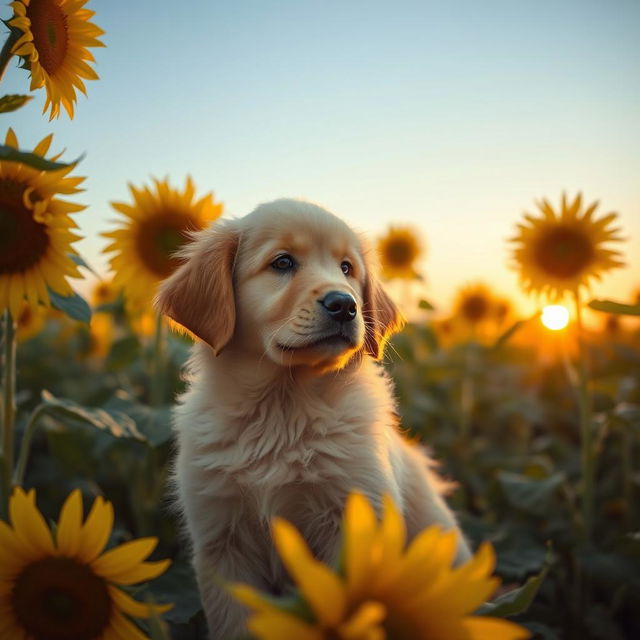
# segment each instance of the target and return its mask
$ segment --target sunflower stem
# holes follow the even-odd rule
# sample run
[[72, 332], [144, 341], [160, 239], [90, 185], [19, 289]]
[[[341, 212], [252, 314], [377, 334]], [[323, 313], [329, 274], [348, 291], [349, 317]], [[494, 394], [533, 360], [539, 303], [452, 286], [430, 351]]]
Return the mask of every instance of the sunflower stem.
[[161, 314], [156, 315], [156, 323], [153, 342], [153, 346], [151, 367], [150, 406], [157, 407], [163, 403], [164, 397], [164, 378], [165, 348], [165, 335], [163, 318]]
[[16, 42], [17, 42], [21, 35], [20, 31], [16, 29], [11, 29], [9, 34], [0, 52], [0, 81], [1, 81], [8, 66], [9, 62], [13, 56], [12, 50]]
[[20, 444], [20, 448], [13, 476], [13, 482], [15, 486], [20, 486], [23, 482], [29, 455], [32, 440], [37, 428], [39, 420], [46, 412], [49, 407], [47, 404], [41, 404], [31, 413]]
[[1, 506], [3, 518], [8, 514], [8, 502], [11, 490], [11, 479], [13, 467], [13, 440], [16, 409], [15, 400], [16, 374], [16, 333], [14, 321], [10, 311], [6, 308], [3, 319], [3, 379], [2, 383], [3, 393], [2, 432], [2, 502]]
[[582, 314], [582, 303], [580, 293], [576, 288], [575, 295], [577, 339], [578, 345], [577, 378], [576, 388], [578, 397], [581, 443], [582, 483], [583, 541], [588, 544], [591, 540], [593, 522], [594, 502], [595, 456], [593, 441], [593, 416], [592, 401], [588, 386], [588, 372], [586, 346], [584, 340], [584, 328]]

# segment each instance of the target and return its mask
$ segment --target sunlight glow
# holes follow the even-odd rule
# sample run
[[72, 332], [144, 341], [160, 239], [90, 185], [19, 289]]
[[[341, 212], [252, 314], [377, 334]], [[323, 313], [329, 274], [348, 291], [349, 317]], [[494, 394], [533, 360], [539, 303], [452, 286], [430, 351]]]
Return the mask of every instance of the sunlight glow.
[[561, 305], [548, 305], [543, 308], [541, 318], [542, 325], [551, 330], [560, 330], [565, 328], [569, 322], [569, 312], [567, 308]]

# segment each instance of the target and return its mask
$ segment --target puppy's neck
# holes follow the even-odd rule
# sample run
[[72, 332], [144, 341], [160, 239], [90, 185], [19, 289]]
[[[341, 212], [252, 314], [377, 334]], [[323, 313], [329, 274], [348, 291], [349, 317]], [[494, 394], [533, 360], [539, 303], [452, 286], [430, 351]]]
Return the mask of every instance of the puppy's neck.
[[230, 346], [217, 356], [213, 352], [206, 344], [200, 343], [195, 346], [191, 364], [192, 371], [206, 370], [209, 375], [204, 377], [212, 383], [211, 393], [226, 401], [232, 401], [235, 397], [249, 402], [253, 398], [259, 398], [269, 393], [278, 392], [282, 393], [302, 391], [315, 395], [323, 396], [337, 385], [343, 385], [352, 377], [354, 372], [361, 364], [363, 358], [355, 357], [342, 369], [336, 371], [322, 372], [309, 367], [286, 367], [275, 363], [266, 357], [256, 358], [254, 353], [246, 352]]

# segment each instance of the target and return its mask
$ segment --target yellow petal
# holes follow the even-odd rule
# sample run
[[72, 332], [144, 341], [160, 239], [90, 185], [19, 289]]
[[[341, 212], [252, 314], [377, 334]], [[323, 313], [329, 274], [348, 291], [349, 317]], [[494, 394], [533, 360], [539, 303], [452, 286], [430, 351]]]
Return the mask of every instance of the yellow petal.
[[531, 637], [530, 632], [521, 626], [506, 620], [496, 618], [476, 616], [464, 619], [460, 624], [467, 633], [466, 637], [469, 640], [483, 640], [487, 639], [496, 640], [525, 640]]
[[93, 569], [100, 575], [107, 577], [121, 572], [139, 564], [152, 553], [157, 545], [158, 540], [154, 537], [148, 537], [127, 542], [117, 547], [106, 552], [92, 563]]
[[369, 580], [372, 560], [372, 546], [376, 533], [376, 518], [374, 510], [365, 496], [360, 493], [355, 492], [350, 494], [346, 502], [344, 520], [345, 555], [344, 559], [349, 596], [351, 600], [359, 599]]
[[262, 596], [259, 592], [249, 585], [239, 583], [228, 586], [227, 589], [232, 597], [250, 609], [259, 613], [271, 613], [279, 611], [278, 607], [273, 604], [268, 598]]
[[58, 523], [56, 534], [57, 547], [62, 554], [71, 558], [76, 555], [80, 538], [82, 519], [82, 496], [80, 490], [76, 489], [67, 498], [62, 508]]
[[324, 640], [324, 633], [320, 628], [314, 627], [300, 619], [284, 612], [277, 612], [270, 614], [259, 614], [250, 618], [247, 625], [249, 631], [262, 640]]
[[80, 539], [77, 550], [77, 554], [85, 563], [90, 564], [101, 554], [105, 547], [110, 536], [113, 525], [114, 515], [113, 508], [110, 502], [106, 501], [101, 497], [96, 497], [82, 529]]
[[333, 626], [340, 622], [345, 615], [346, 605], [346, 596], [345, 587], [336, 575], [325, 565], [316, 560], [312, 555], [302, 537], [292, 524], [280, 518], [275, 518], [273, 522], [273, 534], [276, 547], [288, 572], [298, 586], [304, 597], [321, 623], [328, 626]]
[[119, 588], [112, 586], [108, 586], [108, 591], [111, 598], [116, 607], [121, 611], [133, 617], [146, 619], [153, 615], [154, 611], [159, 615], [168, 611], [174, 606], [171, 604], [162, 605], [142, 603], [135, 600]]
[[39, 556], [54, 555], [55, 550], [50, 530], [44, 518], [35, 505], [35, 492], [25, 493], [21, 487], [16, 487], [10, 501], [10, 517], [17, 539], [30, 549], [31, 554], [35, 554]]
[[124, 569], [119, 572], [113, 572], [106, 576], [110, 581], [123, 585], [129, 585], [147, 581], [157, 577], [167, 570], [171, 563], [170, 559], [156, 562], [146, 562]]

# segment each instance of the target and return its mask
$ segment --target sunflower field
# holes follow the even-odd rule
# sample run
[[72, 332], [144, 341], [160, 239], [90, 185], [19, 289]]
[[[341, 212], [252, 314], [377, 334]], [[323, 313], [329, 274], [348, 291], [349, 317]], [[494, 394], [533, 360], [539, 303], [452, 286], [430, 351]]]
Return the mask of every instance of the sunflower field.
[[[402, 516], [387, 496], [381, 515], [356, 491], [349, 496], [344, 510], [341, 563], [330, 567], [316, 560], [299, 532], [285, 519], [272, 522], [274, 545], [295, 586], [294, 594], [285, 598], [259, 592], [244, 584], [227, 584], [228, 593], [249, 608], [248, 638], [275, 640], [491, 640], [529, 638], [545, 640], [634, 640], [640, 635], [640, 287], [625, 300], [591, 299], [589, 284], [625, 264], [617, 213], [601, 213], [597, 204], [563, 194], [558, 203], [542, 198], [535, 213], [513, 218], [517, 229], [509, 248], [524, 291], [540, 302], [539, 312], [524, 318], [486, 282], [462, 285], [450, 315], [441, 314], [437, 300], [398, 300], [411, 320], [388, 346], [383, 364], [395, 383], [400, 418], [407, 437], [430, 448], [451, 488], [447, 498], [475, 552], [469, 562], [454, 568], [455, 537], [432, 526], [407, 543]], [[213, 193], [200, 193], [189, 177], [181, 188], [167, 178], [129, 187], [130, 201], [110, 203], [119, 220], [102, 232], [112, 273], [98, 275], [76, 250], [82, 164], [51, 153], [52, 134], [27, 151], [7, 125], [0, 162], [0, 640], [201, 640], [209, 637], [187, 545], [171, 500], [169, 480], [173, 455], [172, 406], [186, 385], [182, 375], [194, 337], [155, 312], [152, 304], [158, 285], [180, 264], [175, 252], [224, 214]], [[73, 117], [78, 91], [86, 93], [85, 80], [97, 80], [91, 48], [104, 46], [85, 0], [14, 0], [0, 59], [0, 74], [16, 59], [29, 74], [31, 91], [44, 91], [48, 118]], [[395, 225], [377, 243], [382, 273], [391, 288], [421, 279], [416, 263], [423, 248], [417, 230]], [[0, 113], [12, 113], [32, 98], [28, 95], [0, 96]]]

